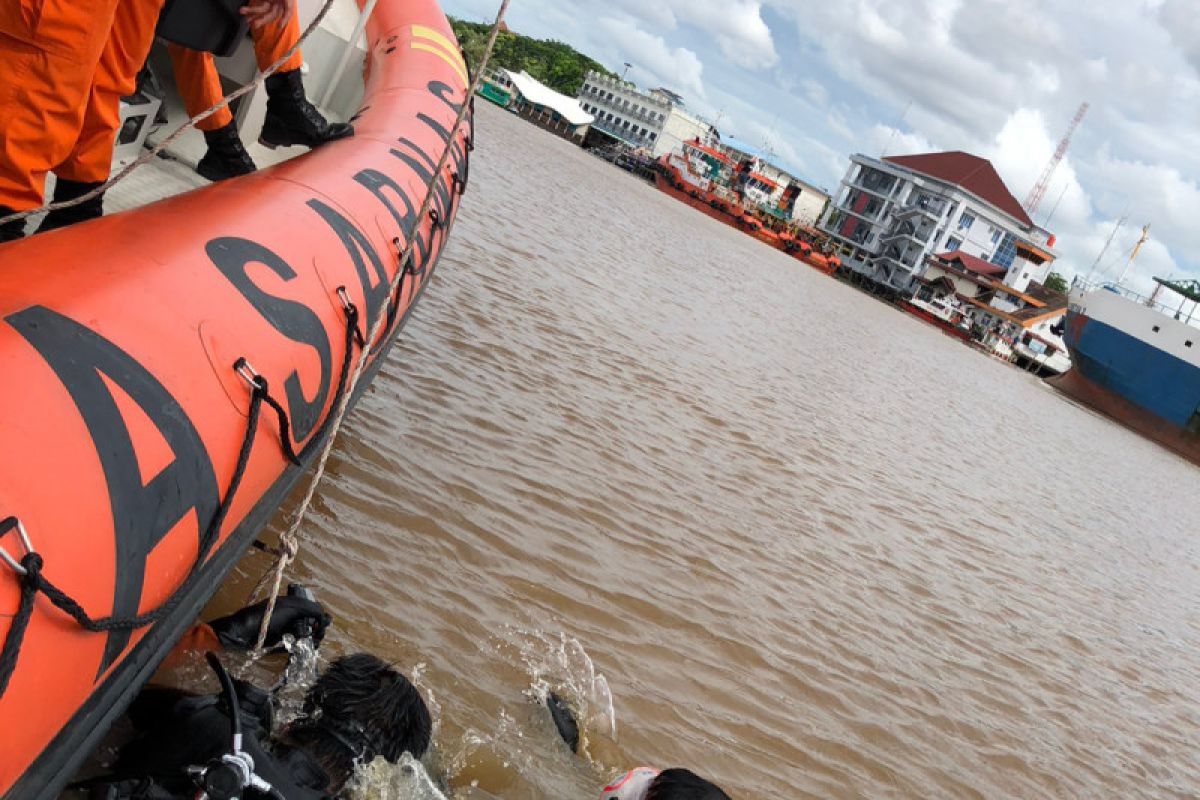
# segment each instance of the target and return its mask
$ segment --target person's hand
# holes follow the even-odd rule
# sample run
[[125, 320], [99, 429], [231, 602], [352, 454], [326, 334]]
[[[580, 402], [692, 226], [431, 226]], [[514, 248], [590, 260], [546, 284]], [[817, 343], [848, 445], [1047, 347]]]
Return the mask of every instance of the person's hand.
[[[320, 645], [331, 619], [319, 602], [298, 596], [284, 595], [278, 597], [268, 628], [264, 647], [273, 647], [279, 644], [286, 633], [298, 638], [311, 636], [315, 644]], [[255, 645], [266, 609], [267, 601], [262, 601], [209, 623], [224, 647], [231, 650], [248, 650]]]
[[239, 10], [253, 29], [258, 29], [268, 24], [281, 23], [289, 18], [294, 11], [295, 0], [247, 0], [246, 4]]

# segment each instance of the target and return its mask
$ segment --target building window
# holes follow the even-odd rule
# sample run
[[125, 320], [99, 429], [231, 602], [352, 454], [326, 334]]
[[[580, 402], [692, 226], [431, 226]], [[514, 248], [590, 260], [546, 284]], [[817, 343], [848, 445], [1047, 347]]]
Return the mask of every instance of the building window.
[[960, 231], [967, 230], [971, 227], [975, 220], [973, 215], [964, 211], [959, 220], [958, 224], [958, 228]]
[[657, 137], [657, 133], [652, 132], [648, 134], [651, 141], [655, 141]]
[[998, 228], [992, 227], [991, 230], [991, 242], [995, 245], [1000, 239], [1002, 234], [1002, 230]]
[[1016, 254], [1015, 241], [1013, 234], [1009, 233], [1004, 235], [1004, 239], [996, 250], [991, 258], [991, 262], [1006, 269], [1010, 267], [1015, 259]]
[[957, 251], [960, 247], [962, 243], [961, 239], [957, 237], [952, 237], [947, 240], [945, 249], [949, 252]]

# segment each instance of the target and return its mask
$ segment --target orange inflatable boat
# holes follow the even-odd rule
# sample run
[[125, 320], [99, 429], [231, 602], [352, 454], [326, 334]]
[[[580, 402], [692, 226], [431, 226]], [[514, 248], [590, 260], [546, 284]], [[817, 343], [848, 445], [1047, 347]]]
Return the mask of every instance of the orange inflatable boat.
[[[363, 390], [427, 285], [467, 186], [471, 123], [450, 134], [462, 103], [468, 103], [468, 74], [452, 32], [434, 0], [380, 0], [368, 25], [368, 81], [354, 136], [272, 168], [123, 213], [0, 246], [0, 525], [0, 689], [0, 793], [6, 798], [53, 798], [188, 626], [312, 460], [328, 433], [331, 411], [346, 386], [347, 364], [367, 345], [373, 352]], [[430, 213], [415, 219], [438, 161], [448, 147], [452, 155], [438, 176]], [[386, 296], [411, 230], [415, 246], [397, 294]], [[373, 342], [362, 341], [377, 308], [387, 317], [382, 334]]]

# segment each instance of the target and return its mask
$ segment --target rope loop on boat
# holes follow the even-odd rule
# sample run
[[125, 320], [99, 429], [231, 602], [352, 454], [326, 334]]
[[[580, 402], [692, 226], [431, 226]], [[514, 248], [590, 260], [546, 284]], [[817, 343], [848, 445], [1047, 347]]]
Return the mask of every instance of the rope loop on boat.
[[[404, 239], [405, 247], [399, 258], [380, 312], [376, 314], [366, 337], [368, 343], [376, 342], [382, 328], [392, 315], [382, 313], [401, 287], [406, 275], [412, 274], [415, 288], [416, 273], [410, 269], [418, 226], [430, 213], [437, 186], [453, 150], [455, 136], [469, 116], [470, 133], [464, 137], [467, 151], [473, 150], [474, 122], [472, 111], [474, 96], [492, 53], [510, 0], [501, 0], [490, 34], [478, 66], [468, 82], [465, 96], [446, 138], [446, 146], [430, 176], [422, 204], [414, 218], [413, 228]], [[287, 530], [280, 537], [281, 546], [299, 541], [299, 528], [311, 506], [317, 488], [325, 472], [332, 448], [348, 410], [350, 399], [372, 353], [371, 348], [365, 347], [359, 353], [348, 388], [338, 396], [335, 409], [331, 417], [330, 429], [317, 461], [312, 478]], [[266, 597], [267, 606], [261, 624], [255, 650], [261, 653], [286, 570], [296, 556], [284, 554], [263, 575], [253, 594], [257, 595], [270, 579], [271, 589]], [[430, 215], [436, 227], [446, 227], [439, 213], [436, 218]], [[343, 375], [347, 371], [350, 361], [348, 357], [343, 364]]]
[[[343, 307], [343, 311], [347, 318], [347, 324], [353, 327], [352, 335], [355, 343], [361, 348], [366, 347], [366, 341], [364, 335], [358, 325], [359, 315], [357, 307], [350, 300], [345, 286], [339, 286], [336, 290], [337, 296]], [[347, 359], [349, 356], [349, 352], [347, 352]]]
[[297, 466], [301, 464], [292, 444], [290, 420], [285, 409], [270, 393], [268, 380], [254, 369], [245, 358], [241, 357], [234, 364], [234, 369], [252, 387], [252, 393], [261, 398], [261, 402], [265, 402], [276, 414], [278, 421], [281, 448], [288, 461]]
[[[17, 516], [10, 516], [0, 522], [0, 538], [15, 529], [17, 531], [19, 541], [23, 549], [22, 557], [34, 551], [33, 547], [23, 524]], [[19, 562], [4, 548], [0, 546], [0, 560], [4, 561], [14, 572], [23, 575], [24, 569]]]
[[0, 225], [34, 216], [41, 213], [70, 208], [86, 203], [98, 197], [127, 177], [144, 164], [157, 157], [194, 126], [259, 87], [302, 47], [305, 42], [317, 29], [337, 0], [325, 0], [315, 17], [303, 31], [294, 45], [248, 83], [227, 95], [207, 109], [186, 120], [164, 139], [96, 188], [76, 198], [57, 202], [46, 203], [37, 208], [0, 217]]
[[[16, 666], [23, 639], [33, 612], [36, 595], [41, 593], [57, 608], [68, 615], [82, 628], [93, 633], [135, 630], [154, 623], [171, 613], [179, 604], [198, 576], [200, 568], [213, 548], [247, 469], [258, 430], [262, 405], [269, 398], [265, 381], [253, 382], [245, 432], [236, 464], [223, 497], [199, 541], [196, 557], [179, 587], [159, 606], [148, 612], [130, 617], [107, 616], [93, 617], [72, 597], [53, 583], [43, 574], [44, 560], [34, 547], [24, 527], [16, 517], [10, 517], [0, 522], [0, 537], [16, 528], [25, 552], [17, 564], [13, 564], [12, 556], [2, 549], [4, 556], [0, 558], [17, 573], [20, 592], [18, 607], [0, 650], [0, 698], [4, 695]], [[234, 366], [244, 378], [251, 369], [243, 358], [238, 360], [245, 370]]]

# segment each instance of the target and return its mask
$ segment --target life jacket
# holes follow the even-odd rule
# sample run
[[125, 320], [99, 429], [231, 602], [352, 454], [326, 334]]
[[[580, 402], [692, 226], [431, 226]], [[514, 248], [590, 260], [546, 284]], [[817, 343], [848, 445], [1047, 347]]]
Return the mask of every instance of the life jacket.
[[616, 778], [603, 788], [599, 800], [643, 800], [653, 780], [660, 774], [661, 770], [645, 767], [638, 767]]

